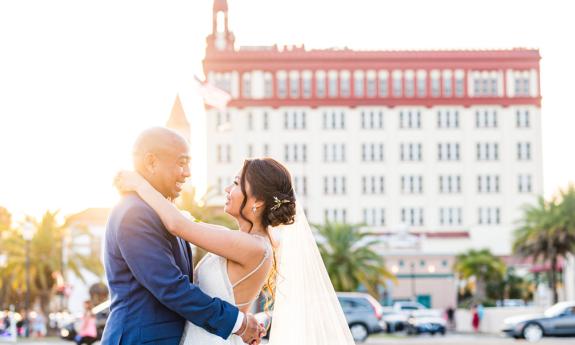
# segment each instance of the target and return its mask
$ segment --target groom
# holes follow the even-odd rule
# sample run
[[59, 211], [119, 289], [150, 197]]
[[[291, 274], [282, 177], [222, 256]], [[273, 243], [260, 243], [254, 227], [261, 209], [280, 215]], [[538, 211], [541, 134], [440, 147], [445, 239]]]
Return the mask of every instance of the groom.
[[[173, 236], [166, 230], [157, 214], [135, 194], [127, 194], [112, 211], [107, 226], [105, 240], [105, 268], [111, 295], [110, 313], [102, 339], [102, 345], [133, 344], [178, 345], [187, 320], [226, 340], [233, 333], [241, 335], [243, 342], [259, 344], [261, 328], [253, 315], [240, 313], [238, 308], [222, 300], [208, 296], [192, 283], [193, 271], [190, 246], [184, 241]], [[135, 142], [133, 158], [134, 168], [157, 190], [168, 199], [175, 199], [181, 191], [182, 185], [190, 175], [188, 145], [182, 137], [169, 129], [157, 127], [144, 131]]]

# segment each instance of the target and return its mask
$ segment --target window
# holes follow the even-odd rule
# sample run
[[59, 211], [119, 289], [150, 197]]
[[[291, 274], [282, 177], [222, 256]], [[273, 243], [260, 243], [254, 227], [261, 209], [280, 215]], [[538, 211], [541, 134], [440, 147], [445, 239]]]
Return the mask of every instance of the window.
[[299, 76], [299, 72], [297, 71], [291, 71], [290, 74], [290, 97], [293, 98], [297, 98], [299, 97], [300, 81]]
[[419, 175], [402, 175], [401, 178], [401, 189], [402, 193], [407, 194], [423, 194], [423, 176]]
[[440, 225], [445, 226], [454, 226], [452, 225], [461, 226], [462, 224], [462, 208], [456, 207], [441, 207], [439, 210]]
[[306, 129], [306, 112], [304, 111], [299, 112], [297, 111], [293, 111], [289, 112], [288, 111], [284, 112], [284, 129], [290, 130], [305, 129]]
[[345, 114], [343, 111], [339, 112], [337, 112], [334, 110], [330, 112], [328, 111], [324, 111], [323, 114], [323, 129], [336, 130], [341, 129], [345, 129]]
[[367, 195], [380, 195], [384, 194], [385, 189], [385, 185], [384, 176], [362, 176], [362, 194]]
[[388, 97], [389, 92], [388, 81], [388, 74], [390, 74], [386, 71], [380, 71], [379, 74], [379, 97]]
[[498, 72], [486, 72], [473, 72], [473, 95], [476, 97], [499, 97], [499, 79]]
[[383, 143], [362, 143], [362, 161], [367, 162], [384, 162], [384, 147]]
[[354, 74], [354, 94], [356, 98], [360, 98], [364, 97], [364, 75], [363, 71], [355, 71]]
[[411, 111], [400, 111], [399, 114], [399, 118], [400, 128], [419, 129], [421, 129], [421, 112], [419, 111], [413, 111], [409, 110]]
[[392, 80], [393, 84], [393, 96], [396, 97], [401, 97], [403, 93], [402, 92], [402, 72], [400, 71], [394, 71]]
[[231, 145], [226, 145], [218, 144], [216, 148], [216, 152], [217, 160], [218, 163], [231, 163]]
[[284, 162], [307, 162], [307, 144], [284, 144]]
[[329, 96], [330, 98], [334, 98], [338, 97], [338, 72], [334, 70], [330, 70], [328, 74], [329, 88]]
[[456, 110], [450, 110], [446, 109], [448, 110], [438, 110], [437, 115], [437, 127], [440, 128], [459, 128], [459, 112]]
[[517, 154], [518, 160], [530, 160], [531, 158], [531, 144], [528, 142], [521, 142], [517, 143]]
[[441, 161], [459, 161], [460, 159], [460, 144], [458, 143], [438, 143], [438, 160]]
[[478, 223], [481, 225], [496, 225], [501, 224], [501, 215], [500, 208], [496, 207], [480, 207], [478, 210]]
[[414, 97], [415, 91], [415, 87], [414, 82], [415, 84], [414, 77], [414, 72], [410, 70], [409, 70], [405, 72], [405, 93], [406, 97]]
[[216, 112], [216, 130], [219, 130], [222, 125], [222, 115], [220, 111]]
[[323, 180], [324, 184], [324, 194], [329, 195], [346, 195], [346, 176], [324, 176]]
[[367, 110], [365, 111], [361, 111], [361, 129], [383, 129], [384, 125], [383, 112], [381, 111], [376, 112], [372, 110], [368, 112]]
[[242, 76], [242, 97], [245, 98], [251, 98], [252, 93], [251, 84], [251, 74], [249, 73], [244, 73]]
[[520, 72], [515, 74], [514, 85], [515, 96], [518, 97], [529, 97], [530, 95], [530, 83], [529, 72], [521, 73]]
[[476, 124], [476, 128], [498, 128], [498, 114], [496, 110], [490, 110], [484, 109], [486, 110], [476, 110], [475, 115]]
[[498, 143], [476, 143], [476, 156], [478, 161], [493, 161], [499, 159], [499, 147]]
[[443, 96], [446, 97], [451, 97], [453, 92], [452, 79], [452, 75], [451, 71], [444, 71], [443, 74]]
[[529, 110], [525, 109], [527, 110], [516, 110], [516, 127], [519, 128], [529, 128], [530, 126], [530, 114]]
[[307, 194], [307, 176], [295, 176], [294, 179], [294, 187], [295, 191], [298, 196], [306, 196]]
[[277, 89], [277, 96], [280, 98], [286, 98], [287, 94], [287, 73], [284, 71], [278, 71], [276, 75]]
[[498, 175], [477, 175], [477, 193], [500, 193], [500, 179]]
[[401, 143], [400, 146], [400, 160], [403, 161], [422, 161], [422, 144], [420, 143]]
[[324, 71], [317, 71], [316, 74], [316, 96], [319, 98], [324, 98], [326, 94], [326, 75]]
[[424, 213], [423, 208], [402, 208], [401, 211], [401, 222], [411, 226], [423, 226], [424, 224]]
[[346, 156], [346, 147], [344, 143], [339, 144], [323, 144], [323, 154], [324, 162], [345, 162]]
[[263, 115], [263, 128], [264, 130], [268, 130], [269, 128], [269, 116], [268, 112], [264, 112]]
[[426, 83], [427, 83], [426, 75], [426, 71], [422, 70], [419, 70], [417, 74], [417, 93], [418, 97], [425, 97], [426, 95], [426, 91], [427, 87]]
[[364, 208], [363, 211], [363, 223], [369, 226], [384, 226], [385, 224], [385, 209], [381, 208]]
[[273, 78], [271, 73], [267, 72], [265, 73], [264, 74], [264, 98], [272, 98], [273, 96]]
[[431, 71], [431, 96], [434, 97], [439, 97], [440, 95], [440, 73], [438, 70], [435, 70]]
[[263, 149], [263, 156], [265, 157], [269, 157], [270, 153], [269, 152], [269, 144], [264, 144]]
[[303, 98], [310, 98], [312, 94], [312, 85], [311, 81], [312, 75], [311, 71], [305, 71], [302, 73], [303, 87], [303, 92], [302, 94]]
[[461, 175], [439, 175], [439, 192], [443, 194], [450, 194], [461, 193]]
[[348, 71], [341, 71], [340, 76], [340, 96], [343, 97], [349, 97], [351, 92], [350, 91], [350, 72]]
[[455, 75], [455, 96], [458, 97], [463, 97], [464, 95], [464, 75], [465, 77], [464, 71], [460, 70], [456, 70]]
[[248, 144], [247, 151], [247, 156], [249, 157], [253, 157], [254, 155], [253, 144]]
[[251, 112], [250, 111], [247, 115], [247, 129], [248, 131], [252, 131], [253, 129], [253, 113]]
[[528, 174], [522, 174], [518, 175], [518, 192], [521, 193], [531, 193], [532, 191], [532, 176]]
[[337, 209], [324, 209], [324, 220], [327, 224], [327, 222], [332, 223], [344, 223], [344, 225], [347, 221], [347, 210], [345, 209], [339, 209], [335, 208]]
[[374, 71], [368, 71], [367, 74], [367, 97], [371, 98], [375, 97], [377, 92], [376, 85], [376, 72]]

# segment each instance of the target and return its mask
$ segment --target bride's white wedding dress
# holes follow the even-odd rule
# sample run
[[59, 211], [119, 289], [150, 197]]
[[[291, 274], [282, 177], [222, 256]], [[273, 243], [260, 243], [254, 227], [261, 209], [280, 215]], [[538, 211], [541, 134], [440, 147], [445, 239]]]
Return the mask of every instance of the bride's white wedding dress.
[[[244, 281], [261, 268], [263, 264], [271, 254], [271, 248], [266, 239], [266, 251], [264, 257], [258, 266], [244, 277], [233, 284], [230, 281], [227, 270], [227, 259], [209, 252], [198, 264], [194, 271], [194, 283], [205, 293], [210, 296], [219, 298], [239, 307], [251, 304], [253, 301], [242, 303], [236, 303], [233, 290], [238, 285]], [[240, 337], [232, 334], [226, 341], [217, 335], [212, 334], [188, 321], [179, 344], [184, 345], [243, 345], [244, 343]], [[264, 237], [257, 236], [264, 240]]]
[[[273, 229], [280, 236], [279, 266], [273, 312], [273, 320], [270, 331], [269, 345], [355, 345], [344, 314], [318, 249], [315, 238], [301, 206], [298, 202], [296, 215], [294, 224], [280, 226]], [[250, 273], [234, 284], [230, 282], [227, 272], [227, 259], [208, 253], [195, 269], [194, 282], [207, 294], [220, 298], [238, 306], [250, 305], [252, 302], [236, 304], [233, 292], [234, 287], [258, 270], [272, 252], [271, 245], [266, 239], [267, 251], [260, 264]], [[232, 335], [226, 340], [212, 334], [188, 322], [180, 344], [187, 345], [239, 345], [244, 343], [239, 336]]]

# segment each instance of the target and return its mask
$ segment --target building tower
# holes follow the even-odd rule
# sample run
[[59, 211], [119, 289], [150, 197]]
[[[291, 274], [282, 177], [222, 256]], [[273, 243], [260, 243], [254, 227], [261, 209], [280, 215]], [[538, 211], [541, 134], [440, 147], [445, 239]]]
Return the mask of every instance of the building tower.
[[207, 51], [233, 51], [235, 39], [233, 33], [229, 31], [228, 22], [228, 7], [227, 0], [215, 0], [213, 6], [212, 29], [212, 33], [207, 38]]

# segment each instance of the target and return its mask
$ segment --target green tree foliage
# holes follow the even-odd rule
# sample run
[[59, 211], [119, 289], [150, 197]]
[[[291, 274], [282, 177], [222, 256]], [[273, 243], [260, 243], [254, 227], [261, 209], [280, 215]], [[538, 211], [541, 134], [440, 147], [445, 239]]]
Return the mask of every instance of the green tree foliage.
[[361, 283], [373, 297], [379, 299], [378, 286], [385, 286], [388, 279], [395, 280], [395, 276], [386, 270], [383, 258], [373, 248], [377, 241], [369, 239], [369, 234], [360, 231], [359, 227], [346, 224], [332, 223], [327, 223], [323, 225], [316, 226], [319, 235], [318, 246], [332, 283], [337, 291], [356, 291]]

